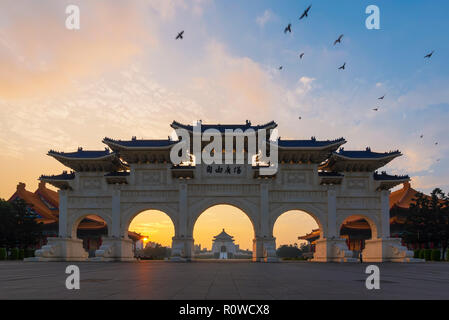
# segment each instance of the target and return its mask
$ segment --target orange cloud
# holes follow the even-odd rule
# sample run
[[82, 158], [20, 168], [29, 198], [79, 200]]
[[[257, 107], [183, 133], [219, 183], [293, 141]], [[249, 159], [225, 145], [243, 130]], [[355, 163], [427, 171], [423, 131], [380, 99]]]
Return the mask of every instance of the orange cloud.
[[102, 2], [82, 2], [80, 6], [81, 24], [80, 30], [69, 30], [65, 28], [65, 7], [62, 3], [49, 7], [44, 5], [40, 6], [29, 3], [28, 14], [16, 7], [10, 8], [2, 8], [0, 16], [8, 16], [8, 24], [2, 29], [0, 36], [0, 98], [7, 99], [38, 97], [68, 90], [74, 82], [111, 71], [129, 62], [142, 51], [144, 45], [154, 45], [156, 41], [155, 37], [145, 28], [138, 4], [129, 3], [117, 4], [112, 6]]

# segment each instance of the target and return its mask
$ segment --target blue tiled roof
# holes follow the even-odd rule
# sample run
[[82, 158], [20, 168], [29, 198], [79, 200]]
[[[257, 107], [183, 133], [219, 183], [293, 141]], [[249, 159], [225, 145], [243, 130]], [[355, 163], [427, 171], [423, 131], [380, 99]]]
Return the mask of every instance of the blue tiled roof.
[[319, 141], [312, 137], [312, 139], [308, 140], [285, 140], [279, 139], [278, 142], [278, 146], [281, 147], [291, 148], [298, 147], [324, 147], [330, 145], [332, 145], [338, 143], [346, 143], [346, 140], [343, 138], [332, 140]]
[[77, 148], [79, 149], [75, 152], [68, 152], [70, 153], [63, 152], [59, 152], [52, 150], [48, 151], [48, 155], [55, 156], [61, 156], [69, 158], [74, 158], [74, 159], [78, 158], [83, 159], [92, 159], [104, 157], [112, 154], [109, 149], [106, 148], [105, 150], [97, 151], [86, 151], [81, 148]]
[[39, 179], [40, 180], [73, 180], [75, 177], [75, 173], [73, 172], [67, 173], [67, 171], [64, 171], [62, 174], [58, 175], [41, 175]]
[[366, 159], [372, 159], [383, 158], [388, 156], [392, 156], [396, 155], [397, 156], [401, 155], [401, 151], [393, 151], [382, 153], [372, 152], [370, 148], [368, 148], [364, 151], [347, 151], [342, 148], [337, 152], [334, 152], [335, 155], [341, 156], [349, 158]]
[[[256, 130], [265, 129], [271, 127], [277, 127], [277, 124], [273, 121], [263, 125], [258, 125], [256, 126], [252, 125], [250, 121], [248, 121], [244, 124], [201, 124], [201, 131], [203, 132], [209, 129], [215, 129], [221, 132], [221, 133], [225, 133], [225, 130], [228, 129], [233, 130], [240, 129], [243, 131], [250, 129]], [[181, 128], [185, 129], [189, 131], [193, 131], [193, 125], [185, 125], [175, 121], [171, 124], [171, 128]]]
[[380, 174], [377, 172], [376, 171], [373, 175], [374, 179], [379, 181], [386, 180], [408, 180], [411, 178], [407, 175], [400, 176], [398, 175], [390, 175], [385, 172], [383, 172]]
[[124, 141], [120, 140], [116, 140], [108, 138], [104, 138], [103, 141], [105, 143], [112, 143], [125, 147], [143, 148], [148, 147], [165, 147], [170, 146], [179, 142], [180, 141], [173, 141], [168, 139], [156, 140], [138, 140], [133, 137], [133, 139]]

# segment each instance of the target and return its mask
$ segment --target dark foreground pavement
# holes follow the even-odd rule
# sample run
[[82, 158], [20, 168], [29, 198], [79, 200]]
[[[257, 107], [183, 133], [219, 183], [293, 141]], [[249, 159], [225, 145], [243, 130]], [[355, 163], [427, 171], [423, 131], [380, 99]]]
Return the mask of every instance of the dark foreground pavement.
[[[270, 264], [241, 261], [220, 262], [214, 261], [201, 261], [188, 263], [160, 262], [114, 263], [93, 262], [72, 263], [28, 263], [12, 262], [0, 262], [0, 299], [231, 299], [377, 299], [449, 299], [449, 263], [444, 262], [438, 263], [399, 264], [390, 263], [380, 264], [381, 290], [366, 290], [365, 281], [368, 276], [364, 271], [369, 264], [324, 264], [301, 262], [270, 263]], [[76, 264], [80, 269], [80, 290], [67, 290], [65, 286], [66, 277], [65, 270], [69, 264]]]

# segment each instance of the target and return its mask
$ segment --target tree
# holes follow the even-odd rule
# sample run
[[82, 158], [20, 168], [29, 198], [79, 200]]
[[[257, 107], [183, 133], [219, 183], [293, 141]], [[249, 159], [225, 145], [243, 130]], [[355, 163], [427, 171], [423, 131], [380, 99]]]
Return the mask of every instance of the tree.
[[10, 203], [0, 198], [0, 246], [11, 248], [13, 247], [26, 248], [35, 246], [41, 236], [40, 226], [35, 219], [36, 218], [29, 206], [22, 199], [16, 199]]
[[298, 258], [302, 256], [302, 252], [301, 251], [297, 246], [287, 245], [282, 245], [282, 246], [278, 248], [276, 252], [278, 257], [283, 258]]
[[10, 244], [11, 239], [13, 236], [15, 221], [13, 209], [10, 203], [9, 203], [3, 199], [0, 199], [0, 247], [11, 247]]
[[423, 244], [423, 242], [427, 248], [427, 243], [432, 242], [438, 247], [443, 248], [443, 257], [448, 245], [449, 235], [449, 198], [443, 193], [441, 189], [435, 188], [429, 197], [419, 193], [410, 207], [406, 222], [404, 240], [409, 243], [413, 242]]

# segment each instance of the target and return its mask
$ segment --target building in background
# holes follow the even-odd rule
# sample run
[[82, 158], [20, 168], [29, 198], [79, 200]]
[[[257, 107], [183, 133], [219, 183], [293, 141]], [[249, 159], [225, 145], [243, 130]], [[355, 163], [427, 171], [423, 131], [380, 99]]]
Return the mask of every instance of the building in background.
[[[37, 189], [33, 192], [26, 190], [26, 184], [20, 182], [17, 186], [16, 190], [13, 195], [9, 198], [8, 202], [20, 199], [27, 203], [28, 215], [35, 217], [36, 221], [41, 224], [42, 237], [38, 245], [37, 249], [46, 244], [48, 237], [58, 237], [59, 211], [59, 200], [58, 193], [46, 187], [46, 182], [40, 181]], [[96, 215], [89, 215], [80, 222], [77, 231], [77, 237], [83, 240], [83, 246], [86, 251], [89, 252], [89, 256], [93, 256], [95, 251], [101, 247], [103, 237], [108, 235], [108, 227], [105, 221]], [[128, 232], [129, 238], [133, 240], [135, 244], [142, 238], [139, 234], [132, 232]], [[68, 172], [64, 174], [70, 175]]]
[[221, 233], [213, 237], [212, 251], [214, 258], [223, 259], [231, 259], [235, 256], [239, 249], [237, 245], [234, 242], [234, 237], [226, 233], [224, 228]]
[[[390, 233], [392, 238], [401, 238], [405, 230], [405, 224], [410, 206], [414, 203], [414, 199], [418, 196], [419, 192], [411, 187], [410, 181], [403, 182], [402, 188], [391, 193], [389, 198], [390, 202]], [[355, 217], [351, 219], [346, 220], [341, 227], [340, 232], [340, 237], [346, 239], [349, 250], [355, 251], [357, 252], [363, 250], [365, 241], [366, 240], [371, 238], [371, 228], [366, 220]], [[314, 229], [311, 233], [298, 237], [298, 239], [308, 241], [314, 252], [315, 243], [320, 237], [320, 229]], [[431, 197], [427, 195], [424, 195], [430, 199]]]

